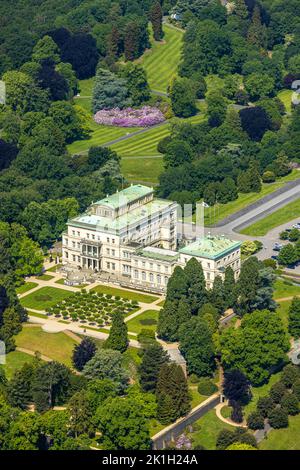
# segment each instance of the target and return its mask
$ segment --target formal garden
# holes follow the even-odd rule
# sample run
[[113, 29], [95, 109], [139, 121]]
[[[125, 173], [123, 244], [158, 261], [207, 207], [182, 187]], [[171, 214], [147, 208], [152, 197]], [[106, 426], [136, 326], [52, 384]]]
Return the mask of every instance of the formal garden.
[[119, 296], [113, 297], [112, 295], [94, 291], [89, 293], [83, 289], [81, 292], [77, 292], [62, 300], [55, 305], [46, 310], [47, 315], [66, 320], [77, 321], [91, 325], [96, 325], [99, 327], [108, 326], [111, 322], [113, 315], [120, 312], [125, 316], [132, 313], [138, 309], [138, 302], [135, 300], [128, 300], [124, 299]]

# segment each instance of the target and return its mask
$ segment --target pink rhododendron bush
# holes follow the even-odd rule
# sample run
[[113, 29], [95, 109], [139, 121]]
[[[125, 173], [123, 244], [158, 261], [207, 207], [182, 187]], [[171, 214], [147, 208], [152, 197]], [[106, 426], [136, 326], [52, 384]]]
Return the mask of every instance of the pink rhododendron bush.
[[117, 108], [109, 109], [104, 109], [99, 111], [94, 115], [94, 119], [97, 124], [118, 126], [121, 127], [149, 127], [162, 122], [165, 121], [165, 118], [161, 111], [158, 108], [149, 106], [145, 106], [138, 109], [129, 108], [121, 109]]

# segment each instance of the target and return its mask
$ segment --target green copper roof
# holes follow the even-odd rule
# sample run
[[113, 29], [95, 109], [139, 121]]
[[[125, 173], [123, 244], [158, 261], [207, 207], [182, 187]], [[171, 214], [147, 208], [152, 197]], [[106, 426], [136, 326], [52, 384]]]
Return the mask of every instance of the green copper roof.
[[82, 214], [68, 221], [68, 225], [78, 227], [99, 231], [105, 231], [116, 234], [121, 230], [134, 223], [141, 222], [149, 217], [157, 216], [158, 214], [168, 207], [175, 204], [171, 201], [160, 199], [153, 199], [153, 200], [144, 205], [143, 205], [132, 210], [125, 214], [113, 219], [87, 213]]
[[229, 253], [235, 249], [237, 249], [241, 246], [241, 242], [228, 239], [222, 236], [217, 237], [207, 236], [196, 241], [179, 250], [180, 253], [188, 255], [195, 257], [199, 257], [211, 259], [217, 259], [222, 257]]
[[180, 254], [176, 252], [171, 250], [163, 249], [155, 247], [148, 247], [144, 248], [141, 248], [136, 250], [135, 254], [149, 259], [168, 262], [174, 262], [178, 260], [179, 255]]
[[140, 185], [133, 185], [123, 190], [113, 194], [101, 200], [96, 202], [95, 205], [101, 205], [106, 206], [113, 209], [116, 209], [132, 202], [140, 198], [144, 197], [153, 193], [153, 189], [146, 186]]

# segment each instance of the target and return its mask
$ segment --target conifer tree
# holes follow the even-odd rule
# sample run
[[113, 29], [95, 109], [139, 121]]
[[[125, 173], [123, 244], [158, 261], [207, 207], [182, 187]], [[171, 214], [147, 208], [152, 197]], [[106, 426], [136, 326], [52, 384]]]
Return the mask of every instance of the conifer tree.
[[158, 406], [157, 414], [160, 421], [167, 424], [186, 414], [190, 408], [190, 399], [187, 382], [182, 369], [180, 366], [174, 363], [166, 363], [162, 365], [159, 373], [156, 390]]
[[163, 12], [160, 3], [157, 1], [152, 7], [150, 13], [150, 19], [152, 24], [153, 32], [154, 39], [157, 41], [161, 40], [163, 36], [162, 21], [163, 17]]
[[168, 282], [166, 300], [174, 301], [175, 300], [179, 300], [187, 297], [188, 293], [188, 288], [187, 279], [184, 270], [179, 266], [177, 266], [174, 271]]
[[111, 32], [108, 38], [108, 52], [111, 57], [116, 58], [117, 58], [119, 54], [120, 42], [120, 36], [118, 28], [114, 25], [113, 26]]
[[289, 333], [297, 340], [300, 336], [300, 299], [296, 297], [294, 297], [291, 304], [289, 308], [288, 316], [289, 322], [288, 326], [289, 328]]
[[226, 306], [225, 292], [223, 282], [221, 277], [220, 276], [216, 276], [214, 280], [213, 287], [210, 293], [211, 302], [218, 311], [220, 315], [223, 313]]
[[259, 6], [256, 4], [254, 9], [253, 12], [251, 23], [248, 32], [248, 39], [249, 43], [250, 43], [257, 46], [258, 47], [263, 47], [263, 49], [266, 45], [266, 29], [264, 25], [262, 24], [260, 10]]
[[8, 401], [11, 406], [20, 408], [25, 410], [32, 399], [31, 387], [31, 383], [34, 369], [32, 365], [25, 363], [23, 367], [15, 372], [11, 380], [9, 381], [7, 389], [7, 395]]
[[230, 266], [228, 267], [227, 267], [225, 271], [224, 286], [224, 292], [226, 308], [232, 308], [235, 304], [236, 298], [235, 279], [233, 270]]
[[192, 314], [196, 314], [201, 307], [206, 301], [207, 299], [206, 284], [202, 266], [195, 258], [191, 258], [187, 263], [184, 269], [184, 273], [187, 279], [187, 292], [188, 294], [187, 299], [190, 306]]
[[166, 362], [168, 362], [168, 356], [159, 343], [155, 342], [154, 344], [151, 344], [146, 347], [143, 353], [141, 364], [139, 368], [140, 378], [140, 383], [143, 391], [148, 392], [155, 392], [159, 372], [162, 365]]
[[124, 46], [124, 52], [126, 61], [132, 61], [138, 57], [139, 45], [138, 46], [139, 34], [139, 28], [136, 22], [132, 21], [127, 24], [127, 26], [125, 31]]
[[105, 343], [105, 348], [109, 349], [116, 350], [122, 353], [126, 351], [129, 343], [128, 338], [128, 329], [123, 316], [121, 313], [114, 313], [112, 320], [112, 324], [109, 332], [109, 336]]
[[91, 338], [87, 337], [82, 340], [80, 344], [79, 344], [74, 347], [72, 360], [74, 365], [77, 370], [82, 371], [86, 363], [95, 355], [96, 351], [96, 346], [94, 342]]
[[92, 104], [93, 112], [95, 113], [102, 109], [109, 109], [113, 108], [118, 107], [122, 109], [130, 104], [130, 100], [128, 96], [128, 91], [126, 81], [125, 79], [117, 77], [117, 76], [108, 70], [100, 68], [97, 72], [95, 82], [93, 93]]
[[244, 0], [235, 0], [234, 2], [235, 6], [234, 11], [235, 13], [238, 17], [239, 18], [243, 20], [247, 19], [249, 14], [247, 7]]

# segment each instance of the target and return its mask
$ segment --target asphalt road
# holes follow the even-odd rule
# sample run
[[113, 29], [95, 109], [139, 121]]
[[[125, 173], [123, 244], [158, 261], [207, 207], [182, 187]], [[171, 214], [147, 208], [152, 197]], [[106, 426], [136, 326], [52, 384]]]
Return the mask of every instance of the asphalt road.
[[[230, 221], [217, 227], [203, 229], [203, 227], [188, 223], [178, 223], [178, 232], [180, 237], [183, 233], [185, 237], [199, 237], [206, 233], [210, 233], [213, 235], [224, 235], [229, 238], [243, 241], [248, 240], [260, 240], [263, 244], [263, 249], [257, 255], [259, 259], [265, 259], [277, 254], [273, 250], [274, 243], [279, 240], [279, 234], [285, 229], [290, 227], [295, 223], [300, 221], [300, 213], [298, 218], [281, 225], [273, 229], [266, 235], [262, 237], [251, 237], [237, 232], [246, 227], [263, 218], [294, 200], [300, 198], [300, 184], [298, 181], [292, 188], [290, 183], [282, 189], [280, 194], [276, 191], [274, 197], [270, 198], [266, 201], [263, 200], [260, 204], [256, 202], [255, 207], [250, 206], [241, 212], [236, 214], [236, 217], [232, 216]], [[296, 273], [300, 273], [300, 267], [290, 271]], [[289, 242], [279, 242], [283, 244]]]

